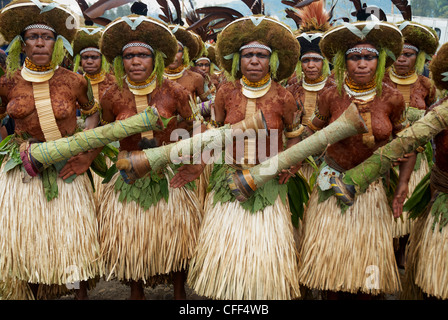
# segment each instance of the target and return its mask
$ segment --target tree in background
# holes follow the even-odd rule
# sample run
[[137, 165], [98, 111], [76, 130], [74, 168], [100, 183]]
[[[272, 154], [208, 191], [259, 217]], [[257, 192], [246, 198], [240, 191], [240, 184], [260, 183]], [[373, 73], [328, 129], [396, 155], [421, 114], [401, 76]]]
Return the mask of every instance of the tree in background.
[[413, 0], [409, 1], [412, 7], [413, 15], [418, 16], [425, 16], [439, 18], [448, 18], [448, 2], [445, 0]]

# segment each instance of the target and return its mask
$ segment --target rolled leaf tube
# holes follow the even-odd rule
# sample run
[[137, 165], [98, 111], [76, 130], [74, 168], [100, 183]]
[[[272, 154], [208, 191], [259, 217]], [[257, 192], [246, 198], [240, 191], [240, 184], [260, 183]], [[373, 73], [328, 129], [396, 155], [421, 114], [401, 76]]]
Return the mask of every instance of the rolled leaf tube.
[[181, 140], [177, 142], [155, 148], [150, 148], [139, 151], [133, 151], [129, 152], [125, 151], [120, 152], [116, 166], [120, 170], [125, 182], [131, 184], [151, 171], [158, 171], [166, 167], [167, 164], [179, 161], [186, 158], [190, 161], [190, 157], [200, 156], [204, 150], [212, 150], [218, 147], [221, 151], [225, 141], [243, 136], [247, 130], [262, 131], [267, 132], [267, 128], [265, 120], [261, 110], [254, 114], [254, 116], [233, 125], [227, 124], [221, 127], [210, 129], [202, 133], [197, 134], [190, 138]]
[[107, 125], [76, 133], [70, 137], [66, 137], [52, 141], [37, 143], [27, 143], [21, 147], [21, 156], [26, 170], [31, 176], [35, 176], [38, 172], [52, 164], [58, 162], [68, 159], [80, 153], [96, 148], [104, 146], [114, 141], [118, 141], [129, 136], [146, 131], [155, 130], [162, 130], [167, 119], [162, 119], [154, 107], [148, 107], [145, 111], [123, 120], [118, 120]]
[[339, 177], [338, 182], [346, 185], [353, 186], [357, 193], [361, 193], [365, 192], [370, 184], [389, 171], [394, 162], [408, 153], [427, 143], [436, 135], [443, 130], [447, 128], [448, 124], [448, 100], [427, 113], [424, 117], [416, 121], [412, 126], [408, 127], [400, 132], [397, 137], [387, 144], [377, 149], [373, 155], [357, 166], [345, 172], [342, 177]]
[[336, 120], [321, 130], [286, 150], [255, 166], [246, 170], [238, 170], [233, 174], [228, 177], [228, 183], [232, 192], [238, 200], [242, 202], [247, 200], [253, 193], [257, 189], [264, 185], [268, 181], [276, 177], [282, 170], [287, 169], [305, 159], [309, 156], [324, 151], [327, 145], [331, 144], [357, 134], [368, 132], [367, 126], [359, 114], [355, 105], [351, 104], [345, 112]]

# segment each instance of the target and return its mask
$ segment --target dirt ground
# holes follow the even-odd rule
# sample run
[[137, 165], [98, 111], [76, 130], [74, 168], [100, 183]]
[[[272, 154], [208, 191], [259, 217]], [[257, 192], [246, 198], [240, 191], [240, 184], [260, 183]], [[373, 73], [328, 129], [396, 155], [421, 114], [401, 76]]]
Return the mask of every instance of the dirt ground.
[[[130, 287], [116, 280], [112, 280], [108, 281], [100, 280], [93, 289], [88, 292], [89, 300], [125, 300], [129, 298], [130, 292]], [[154, 288], [145, 288], [145, 295], [147, 300], [173, 300], [173, 285], [159, 285]], [[187, 300], [209, 300], [208, 298], [197, 295], [192, 289], [185, 285]], [[58, 299], [61, 300], [70, 300], [74, 299], [74, 295], [66, 295]]]
[[[108, 281], [100, 280], [93, 289], [89, 291], [89, 300], [126, 300], [129, 298], [130, 290], [128, 286], [116, 280], [112, 280]], [[173, 300], [173, 285], [159, 285], [154, 288], [145, 288], [145, 295], [147, 300]], [[187, 298], [187, 300], [212, 300], [208, 298], [198, 295], [186, 284], [185, 286]], [[316, 292], [311, 292], [304, 298], [307, 300], [321, 300], [321, 296]], [[383, 300], [398, 300], [398, 295], [388, 295], [383, 298]], [[65, 295], [57, 300], [73, 300], [75, 296], [71, 295]]]

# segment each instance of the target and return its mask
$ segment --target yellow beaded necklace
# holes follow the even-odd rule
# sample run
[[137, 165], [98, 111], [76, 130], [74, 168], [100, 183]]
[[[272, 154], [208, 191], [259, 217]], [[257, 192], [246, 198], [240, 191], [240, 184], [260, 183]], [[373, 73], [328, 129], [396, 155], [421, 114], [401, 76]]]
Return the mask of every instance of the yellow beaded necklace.
[[85, 76], [90, 80], [91, 84], [93, 84], [101, 82], [105, 77], [105, 71], [102, 71], [96, 74], [92, 75], [86, 73]]
[[24, 62], [24, 66], [31, 71], [42, 72], [48, 71], [53, 69], [50, 62], [49, 64], [43, 66], [39, 66], [35, 64], [27, 57], [26, 57]]
[[154, 79], [156, 75], [154, 72], [149, 78], [142, 82], [135, 82], [131, 80], [127, 77], [126, 76], [126, 81], [129, 86], [135, 88], [139, 89], [142, 88], [146, 87], [151, 84]]
[[249, 87], [256, 88], [262, 87], [267, 84], [270, 80], [271, 78], [270, 73], [267, 73], [260, 81], [256, 82], [252, 82], [245, 77], [243, 74], [242, 79], [242, 80], [245, 85]]
[[412, 77], [415, 73], [415, 69], [413, 69], [404, 74], [399, 74], [397, 73], [394, 65], [392, 65], [391, 71], [395, 77], [399, 78], [404, 79]]
[[164, 72], [167, 74], [177, 74], [181, 72], [185, 69], [185, 66], [183, 65], [179, 66], [178, 68], [174, 69], [165, 68]]
[[376, 80], [374, 77], [372, 80], [365, 84], [358, 84], [354, 82], [351, 78], [347, 76], [345, 79], [345, 83], [350, 90], [357, 93], [366, 92], [372, 90], [376, 87]]
[[323, 74], [317, 78], [313, 80], [308, 79], [305, 75], [305, 82], [308, 84], [315, 84], [320, 83], [326, 79], [326, 75], [325, 77]]

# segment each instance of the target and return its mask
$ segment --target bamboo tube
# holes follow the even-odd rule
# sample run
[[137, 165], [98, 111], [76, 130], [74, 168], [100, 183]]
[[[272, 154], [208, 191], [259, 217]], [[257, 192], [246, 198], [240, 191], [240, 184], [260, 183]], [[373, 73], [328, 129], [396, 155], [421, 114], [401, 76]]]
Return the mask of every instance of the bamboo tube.
[[[123, 151], [119, 153], [116, 165], [117, 169], [120, 170], [125, 182], [132, 184], [137, 179], [143, 177], [151, 171], [158, 171], [165, 167], [169, 163], [179, 161], [183, 158], [188, 158], [188, 162], [191, 155], [194, 157], [202, 154], [202, 152], [216, 148], [222, 150], [223, 142], [244, 135], [246, 131], [250, 130], [261, 131], [259, 130], [267, 131], [266, 123], [262, 111], [260, 110], [249, 118], [233, 125], [227, 124], [221, 127], [210, 129], [200, 134], [195, 135], [191, 138], [181, 140], [177, 142], [155, 148], [144, 149], [143, 151], [130, 151], [132, 152]], [[197, 161], [197, 158], [192, 161]]]
[[411, 126], [400, 132], [396, 138], [384, 146], [377, 149], [373, 155], [357, 166], [347, 171], [341, 176], [337, 178], [332, 178], [333, 188], [337, 191], [337, 195], [345, 202], [350, 205], [356, 193], [364, 193], [370, 184], [389, 171], [393, 163], [406, 154], [411, 152], [419, 147], [424, 145], [440, 132], [448, 127], [448, 100], [427, 113], [424, 117], [417, 121]]
[[351, 104], [343, 114], [336, 120], [321, 130], [304, 140], [263, 162], [258, 165], [246, 170], [238, 170], [228, 178], [228, 183], [231, 190], [235, 197], [241, 202], [245, 201], [252, 195], [254, 191], [262, 186], [268, 181], [276, 177], [283, 169], [287, 169], [307, 158], [308, 156], [322, 152], [328, 145], [344, 139], [351, 136], [368, 132], [367, 126], [359, 114], [355, 105]]
[[66, 137], [52, 141], [37, 143], [32, 143], [26, 142], [21, 147], [21, 155], [22, 161], [26, 170], [31, 176], [35, 176], [45, 168], [54, 163], [71, 158], [71, 157], [83, 152], [106, 145], [111, 142], [120, 140], [134, 134], [150, 130], [162, 130], [170, 119], [162, 119], [154, 107], [149, 107], [140, 113], [126, 119], [113, 122], [107, 125], [76, 133], [70, 137]]

